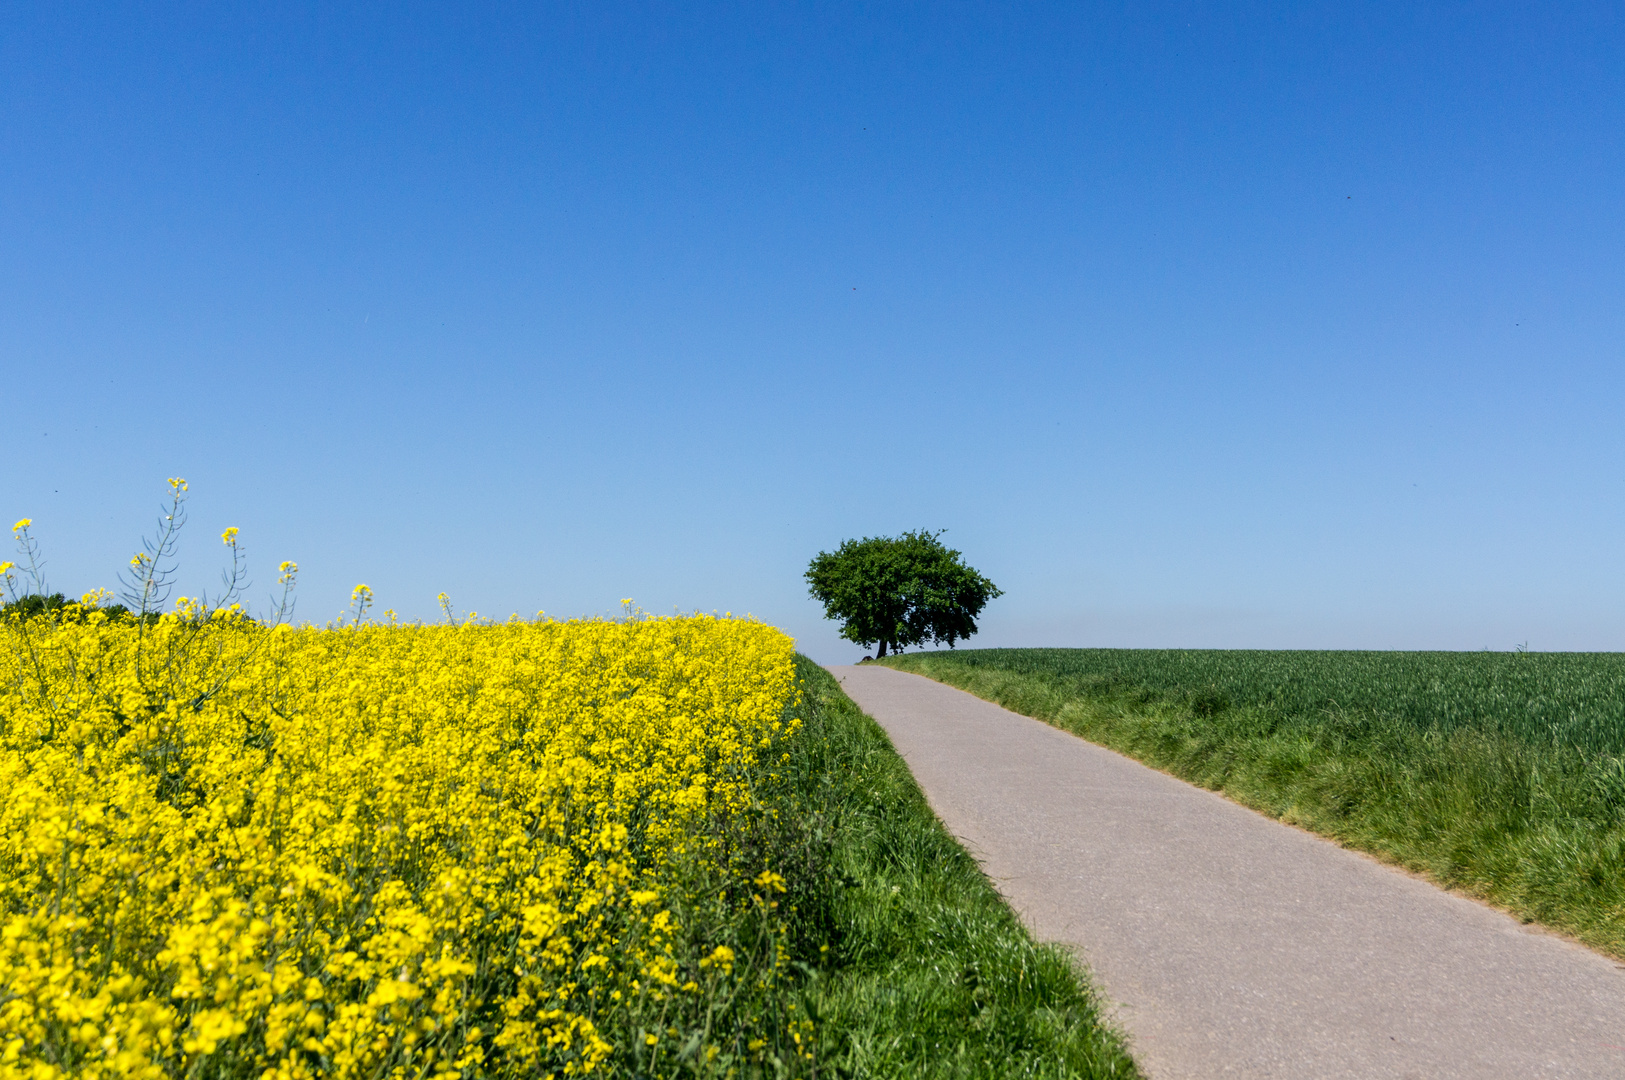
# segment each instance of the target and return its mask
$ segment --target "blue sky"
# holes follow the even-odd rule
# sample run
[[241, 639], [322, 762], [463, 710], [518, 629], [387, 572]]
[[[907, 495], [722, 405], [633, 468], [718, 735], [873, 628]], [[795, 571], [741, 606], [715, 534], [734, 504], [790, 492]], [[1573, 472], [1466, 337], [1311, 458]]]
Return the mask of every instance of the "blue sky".
[[788, 629], [817, 660], [855, 659], [804, 592], [806, 561], [845, 538], [932, 527], [1007, 592], [988, 608], [977, 644], [1625, 649], [1625, 16], [1609, 5], [690, 5], [6, 5], [0, 6], [0, 353], [9, 437], [0, 513], [34, 518], [54, 588], [107, 587], [150, 525], [168, 475], [193, 484], [182, 589], [214, 581], [224, 526], [239, 525], [262, 594], [285, 557], [301, 564], [300, 617], [327, 620], [361, 581], [404, 616], [434, 618], [437, 591], [482, 614], [608, 612], [628, 595], [647, 608], [746, 611]]

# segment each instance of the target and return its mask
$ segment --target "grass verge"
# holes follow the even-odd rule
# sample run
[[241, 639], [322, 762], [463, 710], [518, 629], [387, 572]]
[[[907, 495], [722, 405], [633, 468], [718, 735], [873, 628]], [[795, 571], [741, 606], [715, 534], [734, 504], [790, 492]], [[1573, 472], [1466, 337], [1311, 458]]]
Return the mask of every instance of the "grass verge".
[[807, 956], [804, 997], [818, 1034], [820, 1073], [858, 1077], [1115, 1077], [1138, 1077], [1119, 1037], [1104, 1023], [1097, 1001], [1068, 952], [1033, 941], [972, 859], [942, 828], [884, 733], [846, 697], [831, 675], [799, 657], [806, 742], [790, 766], [800, 797], [800, 826], [820, 840], [822, 871], [809, 892], [793, 888], [795, 950]]
[[[986, 650], [912, 654], [883, 661], [896, 669], [916, 672], [1080, 735], [1280, 819], [1374, 854], [1625, 960], [1625, 758], [1602, 740], [1604, 724], [1583, 723], [1584, 740], [1564, 737], [1585, 714], [1577, 707], [1544, 726], [1537, 715], [1567, 691], [1580, 692], [1619, 666], [1617, 657], [1602, 657], [1590, 666], [1572, 657], [1504, 654], [1344, 654], [1052, 649]], [[1541, 695], [1523, 700], [1516, 693], [1522, 685], [1542, 686]], [[1336, 683], [1337, 695], [1319, 692]]]

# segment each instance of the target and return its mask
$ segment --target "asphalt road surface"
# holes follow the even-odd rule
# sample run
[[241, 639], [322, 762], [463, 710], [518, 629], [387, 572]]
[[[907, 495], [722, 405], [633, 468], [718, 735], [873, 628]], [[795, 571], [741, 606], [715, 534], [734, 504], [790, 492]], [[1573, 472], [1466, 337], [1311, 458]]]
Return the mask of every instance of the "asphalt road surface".
[[1625, 1080], [1625, 968], [1608, 958], [1139, 764], [1119, 754], [923, 677], [874, 666], [830, 668], [850, 696], [886, 729], [946, 827], [962, 840], [1037, 937], [1073, 947], [1082, 955], [1151, 1080], [1267, 1077], [1288, 1080], [1596, 1077]]

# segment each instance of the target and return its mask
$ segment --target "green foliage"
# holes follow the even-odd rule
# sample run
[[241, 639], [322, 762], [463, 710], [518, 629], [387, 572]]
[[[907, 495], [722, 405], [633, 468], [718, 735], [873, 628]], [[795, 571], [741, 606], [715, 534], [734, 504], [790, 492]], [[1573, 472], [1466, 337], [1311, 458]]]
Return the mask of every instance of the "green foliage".
[[800, 828], [828, 845], [790, 874], [794, 948], [808, 973], [803, 1000], [814, 1021], [820, 1074], [845, 1077], [1044, 1078], [1138, 1076], [1121, 1040], [1103, 1021], [1098, 1002], [1064, 949], [1034, 943], [972, 859], [938, 822], [902, 760], [876, 724], [860, 712], [825, 671], [798, 657], [803, 690], [803, 746], [787, 765], [799, 795], [792, 808]]
[[916, 646], [928, 640], [949, 645], [976, 633], [976, 618], [989, 600], [1002, 594], [992, 582], [962, 562], [961, 553], [942, 545], [938, 534], [919, 529], [894, 538], [879, 537], [845, 541], [833, 552], [821, 552], [813, 559], [805, 575], [811, 595], [824, 605], [826, 617], [843, 621], [841, 636], [862, 646], [879, 645], [877, 656], [886, 656], [888, 646], [897, 649]]
[[59, 592], [47, 595], [37, 593], [22, 595], [0, 607], [0, 617], [15, 615], [25, 619], [59, 611], [70, 602], [65, 595]]
[[[79, 601], [70, 600], [61, 592], [50, 594], [26, 594], [0, 606], [0, 620], [15, 614], [24, 620], [46, 615], [61, 618], [67, 608], [78, 610]], [[123, 604], [112, 604], [99, 609], [115, 620], [129, 617], [128, 609]], [[155, 614], [148, 621], [155, 619]]]
[[1262, 811], [1413, 869], [1625, 959], [1625, 655], [1608, 654], [1311, 652], [1039, 649], [922, 653], [890, 661], [1054, 724]]

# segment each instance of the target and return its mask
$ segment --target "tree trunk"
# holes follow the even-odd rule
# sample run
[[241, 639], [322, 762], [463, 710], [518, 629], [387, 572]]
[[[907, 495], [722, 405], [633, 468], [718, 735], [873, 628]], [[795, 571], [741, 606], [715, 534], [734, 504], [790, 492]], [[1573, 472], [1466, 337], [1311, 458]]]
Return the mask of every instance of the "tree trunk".
[[879, 643], [876, 659], [882, 658], [886, 656], [887, 643], [883, 638]]

